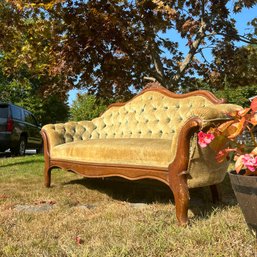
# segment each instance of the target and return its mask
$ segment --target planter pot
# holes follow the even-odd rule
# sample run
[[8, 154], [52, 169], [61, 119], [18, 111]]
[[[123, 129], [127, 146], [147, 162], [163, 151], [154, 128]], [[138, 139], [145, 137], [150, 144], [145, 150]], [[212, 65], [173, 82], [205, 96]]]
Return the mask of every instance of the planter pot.
[[244, 176], [236, 173], [235, 171], [231, 171], [229, 174], [230, 179], [231, 183], [233, 189], [237, 200], [244, 216], [246, 222], [249, 228], [254, 231], [256, 236], [257, 230], [257, 176]]

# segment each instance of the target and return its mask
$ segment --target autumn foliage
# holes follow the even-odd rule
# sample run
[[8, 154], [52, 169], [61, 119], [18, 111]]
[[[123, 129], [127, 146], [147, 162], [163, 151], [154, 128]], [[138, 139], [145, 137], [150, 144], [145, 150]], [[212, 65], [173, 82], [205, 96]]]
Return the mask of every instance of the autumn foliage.
[[[0, 2], [0, 22], [1, 26], [0, 37], [0, 66], [5, 76], [10, 80], [29, 80], [35, 91], [46, 96], [57, 93], [63, 96], [72, 88], [86, 88], [89, 92], [108, 98], [122, 97], [125, 99], [130, 97], [134, 90], [140, 89], [150, 80], [156, 80], [166, 87], [174, 91], [179, 90], [188, 91], [195, 88], [197, 76], [202, 77], [207, 82], [220, 87], [224, 70], [228, 70], [229, 64], [236, 52], [234, 42], [241, 40], [248, 44], [256, 42], [256, 33], [240, 36], [235, 27], [235, 22], [231, 16], [231, 10], [238, 12], [245, 8], [250, 8], [256, 4], [257, 0], [219, 1], [215, 0], [207, 1], [169, 1], [155, 0], [125, 1], [115, 0], [111, 1], [53, 0], [44, 1], [32, 0], [5, 0]], [[212, 48], [216, 58], [215, 63], [210, 63], [203, 57], [207, 48]], [[179, 47], [178, 37], [184, 39], [186, 52], [182, 53]], [[256, 22], [252, 21], [251, 26], [256, 29]], [[226, 61], [222, 60], [223, 53], [226, 53]]]

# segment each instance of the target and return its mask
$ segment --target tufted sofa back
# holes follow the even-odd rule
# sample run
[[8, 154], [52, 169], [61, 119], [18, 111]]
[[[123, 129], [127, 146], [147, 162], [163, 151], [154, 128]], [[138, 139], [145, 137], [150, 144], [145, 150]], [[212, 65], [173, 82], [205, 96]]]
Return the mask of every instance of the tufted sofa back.
[[173, 98], [157, 91], [148, 91], [134, 98], [122, 106], [112, 106], [101, 116], [92, 120], [93, 124], [95, 125], [95, 129], [92, 131], [91, 138], [101, 138], [99, 139], [108, 138], [138, 138], [171, 139], [176, 132], [182, 127], [185, 121], [194, 115], [194, 111], [207, 107], [214, 106], [214, 104], [204, 96], [190, 96], [183, 98]]

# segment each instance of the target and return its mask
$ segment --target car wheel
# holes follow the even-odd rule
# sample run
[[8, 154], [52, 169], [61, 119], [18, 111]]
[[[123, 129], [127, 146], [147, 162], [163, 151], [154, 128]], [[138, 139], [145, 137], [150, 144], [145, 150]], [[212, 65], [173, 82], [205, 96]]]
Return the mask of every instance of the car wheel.
[[23, 135], [20, 139], [18, 149], [18, 155], [23, 156], [25, 155], [26, 147], [26, 139]]
[[13, 148], [11, 148], [11, 151], [12, 155], [17, 155], [24, 156], [25, 154], [26, 146], [27, 142], [26, 141], [26, 137], [22, 136], [21, 137], [17, 146]]

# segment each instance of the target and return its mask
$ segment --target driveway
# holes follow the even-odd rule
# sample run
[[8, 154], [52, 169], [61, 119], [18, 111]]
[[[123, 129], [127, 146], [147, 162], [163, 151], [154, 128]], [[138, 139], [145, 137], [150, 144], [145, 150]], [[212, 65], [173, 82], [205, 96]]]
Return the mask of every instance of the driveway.
[[[0, 158], [12, 157], [11, 152], [8, 150], [4, 152], [0, 152]], [[31, 155], [36, 154], [36, 150], [34, 149], [29, 149], [31, 150], [26, 150], [25, 153], [25, 155]]]

